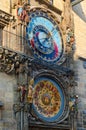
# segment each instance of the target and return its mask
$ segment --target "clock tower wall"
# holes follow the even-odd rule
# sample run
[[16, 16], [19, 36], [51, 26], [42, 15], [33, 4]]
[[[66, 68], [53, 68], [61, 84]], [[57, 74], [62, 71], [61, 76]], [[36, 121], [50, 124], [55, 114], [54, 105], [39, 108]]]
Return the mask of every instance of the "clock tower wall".
[[53, 3], [54, 6], [62, 11], [63, 11], [64, 5], [64, 1], [62, 0], [54, 0]]
[[[6, 12], [11, 13], [12, 16], [9, 22], [9, 24], [7, 23], [3, 28], [3, 36], [2, 34], [3, 39], [2, 46], [6, 48], [10, 49], [13, 51], [19, 52], [20, 55], [19, 56], [22, 54], [27, 54], [30, 56], [33, 54], [31, 50], [31, 49], [28, 44], [28, 40], [26, 38], [26, 30], [27, 22], [19, 20], [17, 14], [17, 0], [12, 0], [12, 2], [12, 3], [9, 2], [5, 0], [4, 0], [4, 3], [3, 2], [0, 2], [0, 4], [2, 3], [3, 7], [3, 9], [1, 5], [1, 10], [6, 11]], [[45, 13], [48, 9], [53, 13], [49, 13], [49, 15], [54, 14], [55, 16], [53, 19], [53, 23], [55, 19], [56, 20], [62, 34], [63, 41], [66, 46], [66, 40], [67, 32], [65, 31], [68, 31], [67, 28], [69, 29], [73, 27], [69, 25], [73, 25], [71, 13], [71, 10], [70, 3], [65, 2], [62, 0], [53, 0], [53, 5], [50, 4], [48, 0], [46, 3], [46, 0], [30, 0], [30, 5], [31, 3], [30, 9], [31, 9], [37, 6], [38, 7], [39, 7], [41, 11], [41, 8], [44, 8]], [[14, 101], [15, 99], [17, 104], [17, 100], [16, 99], [19, 93], [14, 92], [14, 90], [17, 86], [15, 77], [7, 76], [7, 74], [4, 74], [0, 72], [0, 79], [3, 81], [1, 82], [0, 83], [0, 89], [1, 89], [0, 93], [2, 96], [1, 100], [3, 101], [5, 106], [3, 111], [4, 113], [3, 118], [6, 119], [7, 123], [7, 125], [5, 126], [1, 124], [2, 125], [1, 129], [4, 128], [5, 130], [5, 127], [10, 130], [12, 129], [12, 123], [14, 124], [15, 121], [15, 127], [13, 126], [14, 127], [13, 130], [17, 130], [16, 129], [17, 124], [15, 120], [10, 120], [14, 118], [13, 115], [13, 110], [12, 106], [14, 103]], [[71, 51], [71, 47], [70, 43], [68, 43], [69, 47], [69, 51]], [[36, 130], [38, 130], [38, 128], [37, 128], [33, 127], [35, 128], [30, 128]], [[39, 65], [37, 65], [37, 68], [33, 70], [35, 70], [39, 68]], [[16, 93], [17, 96], [14, 96], [14, 93]], [[28, 14], [30, 13], [28, 9]], [[34, 64], [34, 68], [36, 67]], [[50, 35], [47, 36], [51, 36], [51, 33]], [[5, 3], [5, 2], [6, 1], [6, 6]], [[27, 71], [27, 70], [28, 69], [24, 70]], [[61, 74], [60, 77], [62, 77]], [[3, 96], [4, 94], [5, 96], [5, 97]], [[12, 114], [11, 115], [11, 116], [8, 115]], [[39, 128], [39, 129], [43, 129], [41, 128]], [[12, 6], [9, 5], [11, 4]], [[51, 24], [52, 26], [52, 21]], [[6, 81], [5, 83], [3, 82]], [[68, 12], [68, 16], [67, 14]], [[71, 21], [70, 19], [71, 17]], [[42, 68], [41, 66], [40, 68]], [[9, 110], [8, 108], [9, 106]], [[27, 0], [26, 1], [27, 3]], [[48, 49], [49, 51], [49, 48]], [[69, 62], [68, 63], [69, 65]], [[6, 86], [7, 85], [9, 86]]]

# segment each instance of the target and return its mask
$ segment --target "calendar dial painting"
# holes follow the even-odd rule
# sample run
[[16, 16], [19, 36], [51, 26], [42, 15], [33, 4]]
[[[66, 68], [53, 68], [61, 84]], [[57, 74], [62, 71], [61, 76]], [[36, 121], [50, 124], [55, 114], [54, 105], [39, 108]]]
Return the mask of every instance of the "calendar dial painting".
[[[55, 20], [55, 16], [53, 19], [53, 16], [51, 12], [45, 11], [41, 9], [37, 8], [33, 10], [30, 13], [30, 22], [27, 26], [26, 32], [29, 46], [31, 47], [34, 53], [34, 56], [39, 59], [49, 63], [60, 63], [58, 62], [62, 61], [64, 53], [64, 46], [61, 32], [58, 26], [57, 20], [56, 22]], [[52, 15], [49, 15], [50, 14]]]
[[38, 78], [35, 82], [34, 86], [33, 99], [33, 108], [35, 112], [40, 119], [44, 121], [50, 122], [54, 122], [55, 121], [61, 117], [64, 109], [64, 96], [63, 92], [60, 87], [58, 83], [52, 79], [47, 77], [42, 77]]

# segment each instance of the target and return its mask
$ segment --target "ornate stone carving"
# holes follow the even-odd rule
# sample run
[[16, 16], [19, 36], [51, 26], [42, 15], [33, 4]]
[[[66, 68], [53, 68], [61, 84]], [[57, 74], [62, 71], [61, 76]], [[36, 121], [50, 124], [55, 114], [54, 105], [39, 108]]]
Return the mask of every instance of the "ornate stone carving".
[[0, 24], [1, 26], [5, 26], [5, 25], [9, 24], [10, 21], [14, 19], [14, 17], [12, 17], [12, 15], [5, 12], [1, 10], [0, 11]]

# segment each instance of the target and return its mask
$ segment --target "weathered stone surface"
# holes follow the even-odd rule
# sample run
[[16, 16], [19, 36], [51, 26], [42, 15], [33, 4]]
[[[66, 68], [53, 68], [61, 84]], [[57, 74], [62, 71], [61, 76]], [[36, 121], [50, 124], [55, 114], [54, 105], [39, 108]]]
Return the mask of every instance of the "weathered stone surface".
[[57, 0], [59, 1], [55, 0], [53, 1], [53, 5], [62, 11], [63, 11], [64, 5], [64, 4], [63, 0]]
[[[16, 125], [16, 123], [14, 119], [13, 118], [13, 110], [12, 106], [13, 106], [15, 100], [17, 103], [17, 93], [13, 91], [15, 89], [17, 85], [16, 84], [16, 80], [14, 76], [7, 75], [3, 73], [0, 72], [0, 100], [4, 102], [4, 108], [2, 113], [3, 115], [3, 121], [0, 121], [0, 130], [17, 130]], [[4, 39], [3, 42], [5, 47], [8, 47], [17, 51], [20, 51], [21, 39], [19, 36], [20, 36], [21, 28], [22, 25], [17, 22], [15, 28], [11, 28], [10, 29], [11, 25], [5, 27], [4, 29], [11, 32], [13, 32], [9, 34], [5, 30], [3, 34]], [[82, 63], [76, 59], [75, 64], [77, 65], [76, 69], [77, 68], [79, 80], [78, 83], [78, 87], [76, 88], [76, 92], [80, 97], [79, 109], [81, 110], [86, 109], [86, 105], [85, 96], [86, 91], [84, 85], [86, 84], [85, 77], [86, 76], [82, 76], [85, 71], [82, 66]], [[75, 26], [76, 41], [77, 45], [77, 54], [79, 54], [83, 52], [83, 49], [86, 52], [85, 49], [85, 47], [83, 48], [82, 44], [82, 42], [84, 46], [86, 45], [83, 42], [83, 40], [86, 39], [86, 37], [85, 30], [86, 32], [85, 26], [86, 24], [77, 17], [76, 14], [74, 14]], [[59, 0], [57, 4], [57, 0], [55, 0], [54, 3], [55, 6], [60, 9], [63, 10], [63, 6], [65, 7], [63, 15], [64, 20], [62, 24], [63, 24], [63, 30], [66, 30], [66, 27], [71, 27], [73, 26], [71, 22], [72, 20], [70, 1], [68, 0], [64, 0], [68, 3], [65, 3], [65, 5], [62, 5], [62, 0]], [[3, 0], [5, 1], [0, 1], [0, 9], [1, 9], [9, 13], [10, 13], [10, 0]], [[31, 5], [36, 6], [40, 5], [36, 2], [37, 1], [32, 0], [31, 1]], [[83, 115], [78, 122], [80, 127], [84, 123], [80, 121], [83, 119]], [[16, 9], [13, 9], [12, 13], [14, 14], [12, 15], [16, 15]], [[15, 0], [12, 0], [13, 2], [12, 4], [18, 1]], [[71, 88], [70, 92], [72, 92], [74, 90]], [[82, 28], [79, 27], [82, 25]], [[22, 82], [25, 82], [23, 79]], [[20, 79], [21, 81], [21, 77], [20, 75]], [[81, 30], [81, 31], [78, 30], [82, 29]], [[84, 34], [82, 33], [83, 31], [84, 33]], [[25, 43], [25, 41], [22, 42]], [[80, 48], [80, 49], [78, 48], [79, 46]], [[25, 30], [25, 25], [24, 28]], [[21, 51], [23, 50], [22, 48]], [[81, 38], [85, 38], [83, 39]], [[13, 33], [15, 34], [12, 34]], [[18, 35], [15, 35], [16, 34]], [[25, 34], [24, 35], [25, 37]]]
[[[76, 45], [76, 54], [81, 57], [86, 58], [86, 50], [85, 46], [86, 42], [86, 28], [85, 30], [86, 26], [86, 23], [84, 22], [75, 14], [75, 22], [76, 20], [75, 24], [76, 28], [75, 26], [75, 31]], [[81, 25], [81, 29], [80, 27]], [[79, 30], [80, 30], [80, 31], [79, 32]]]
[[3, 0], [5, 1], [0, 1], [0, 9], [8, 13], [10, 13], [10, 0]]
[[83, 123], [84, 122], [83, 115], [84, 117], [83, 110], [86, 110], [86, 89], [85, 91], [86, 87], [85, 88], [86, 84], [86, 79], [85, 81], [86, 75], [85, 76], [86, 72], [86, 69], [83, 68], [83, 61], [80, 60], [76, 58], [75, 61], [75, 66], [77, 67], [74, 68], [75, 72], [77, 72], [78, 81], [77, 82], [78, 84], [76, 85], [78, 85], [75, 89], [75, 93], [77, 94], [79, 98], [78, 109], [78, 115], [76, 120], [77, 124], [77, 130], [79, 128], [81, 130], [80, 128], [82, 128], [82, 126], [84, 130], [84, 127], [85, 127]]
[[4, 104], [4, 106], [2, 112], [2, 119], [10, 118], [8, 119], [12, 120], [10, 119], [13, 118], [13, 108], [14, 100], [15, 96], [14, 98], [13, 88], [15, 87], [16, 81], [14, 76], [9, 76], [6, 74], [0, 72], [0, 102], [1, 100]]
[[[83, 129], [84, 130], [86, 129], [85, 123], [86, 123], [84, 118], [85, 114], [83, 114], [83, 111], [86, 110], [86, 70], [83, 66], [84, 61], [82, 60], [77, 59], [80, 57], [81, 57], [86, 59], [86, 50], [85, 46], [86, 42], [86, 22], [84, 20], [85, 20], [84, 13], [86, 17], [86, 10], [85, 12], [86, 6], [86, 1], [82, 1], [82, 2], [75, 6], [74, 5], [74, 10], [76, 11], [72, 13], [74, 13], [74, 28], [75, 26], [74, 30], [75, 34], [76, 50], [74, 58], [75, 62], [76, 63], [74, 63], [76, 67], [74, 68], [76, 68], [75, 73], [77, 73], [78, 81], [77, 79], [78, 85], [78, 87], [76, 89], [76, 93], [77, 93], [79, 97], [79, 101], [80, 101], [78, 105], [78, 114], [77, 125], [77, 129], [79, 130]], [[78, 16], [75, 12], [77, 12], [78, 10]], [[78, 8], [79, 6], [80, 8], [80, 9]], [[83, 18], [84, 16], [84, 19]]]

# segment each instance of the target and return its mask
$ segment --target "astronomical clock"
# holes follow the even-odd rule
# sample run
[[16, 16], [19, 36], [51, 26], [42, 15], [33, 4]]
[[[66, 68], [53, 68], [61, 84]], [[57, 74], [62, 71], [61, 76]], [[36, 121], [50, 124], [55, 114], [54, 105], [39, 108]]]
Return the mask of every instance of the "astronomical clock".
[[[21, 103], [15, 104], [14, 105], [14, 113], [21, 112], [21, 119], [19, 123], [21, 126], [21, 128], [23, 128], [24, 120], [23, 121], [24, 117], [24, 112], [27, 112], [29, 126], [33, 126], [53, 128], [61, 128], [61, 130], [65, 128], [65, 129], [69, 127], [68, 121], [69, 109], [69, 86], [71, 87], [74, 82], [72, 77], [70, 68], [67, 68], [66, 63], [71, 64], [68, 61], [67, 54], [68, 56], [67, 49], [67, 42], [69, 50], [69, 44], [72, 48], [72, 44], [74, 41], [74, 37], [69, 32], [66, 40], [66, 38], [63, 34], [62, 28], [57, 16], [54, 12], [41, 6], [42, 7], [32, 7], [31, 5], [31, 10], [26, 3], [22, 6], [18, 6], [17, 10], [17, 14], [18, 20], [14, 26], [12, 24], [12, 29], [18, 30], [19, 28], [23, 32], [19, 31], [20, 35], [21, 34], [18, 38], [20, 38], [20, 42], [21, 44], [16, 48], [20, 47], [20, 52], [14, 51], [9, 48], [8, 50], [7, 46], [2, 48], [0, 46], [0, 69], [1, 73], [3, 71], [8, 74], [13, 73], [15, 73], [17, 78], [18, 91], [20, 96], [19, 101]], [[23, 34], [25, 35], [24, 40], [21, 40], [21, 36]], [[25, 111], [23, 110], [26, 109], [25, 105], [30, 107]], [[26, 40], [28, 45], [22, 43]], [[22, 52], [26, 51], [27, 55]], [[32, 83], [31, 79], [34, 79]], [[71, 41], [71, 45], [70, 45], [70, 41]], [[28, 100], [26, 98], [27, 96]], [[33, 130], [32, 127], [31, 130]], [[27, 48], [25, 47], [28, 46]]]
[[[68, 96], [66, 90], [68, 86], [65, 81], [61, 78], [62, 76], [59, 71], [59, 67], [63, 64], [66, 59], [66, 51], [63, 36], [58, 20], [58, 19], [53, 13], [48, 10], [44, 8], [37, 7], [30, 10], [30, 20], [29, 24], [27, 24], [26, 32], [26, 36], [28, 40], [28, 46], [30, 47], [33, 54], [34, 59], [39, 62], [37, 69], [38, 70], [32, 69], [36, 71], [34, 73], [38, 72], [36, 73], [34, 77], [33, 94], [32, 113], [31, 111], [32, 116], [36, 118], [36, 120], [32, 119], [31, 123], [34, 124], [35, 121], [36, 123], [36, 127], [38, 123], [40, 125], [42, 124], [48, 126], [48, 125], [53, 127], [57, 126], [57, 124], [62, 122], [63, 121], [67, 118], [69, 112], [68, 101]], [[42, 67], [39, 66], [41, 65]], [[35, 65], [34, 68], [36, 67]]]
[[56, 17], [50, 12], [47, 10], [39, 8], [34, 8], [36, 9], [32, 9], [30, 13], [30, 22], [27, 26], [27, 30], [26, 30], [28, 42], [29, 46], [31, 47], [35, 58], [39, 59], [40, 61], [44, 61], [45, 63], [54, 64], [54, 63], [60, 65], [65, 59], [65, 47], [60, 28], [58, 25], [58, 21]]

